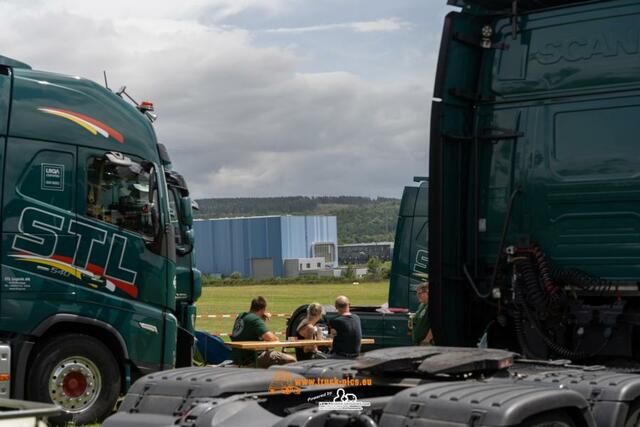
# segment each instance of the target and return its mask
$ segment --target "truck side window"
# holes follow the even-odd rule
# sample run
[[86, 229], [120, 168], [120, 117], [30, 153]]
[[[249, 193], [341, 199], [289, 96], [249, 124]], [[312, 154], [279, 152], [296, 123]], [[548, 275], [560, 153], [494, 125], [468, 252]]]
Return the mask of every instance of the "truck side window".
[[154, 237], [154, 222], [158, 216], [156, 210], [158, 204], [149, 202], [149, 175], [140, 165], [134, 161], [128, 166], [116, 165], [101, 157], [93, 157], [88, 159], [86, 196], [87, 216], [119, 226], [147, 237]]

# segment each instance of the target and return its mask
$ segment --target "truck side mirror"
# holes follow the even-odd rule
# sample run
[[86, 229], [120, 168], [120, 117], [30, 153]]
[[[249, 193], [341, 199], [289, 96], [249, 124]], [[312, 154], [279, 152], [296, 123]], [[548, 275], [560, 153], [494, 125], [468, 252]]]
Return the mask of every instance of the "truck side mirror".
[[177, 253], [183, 256], [188, 254], [192, 252], [194, 248], [195, 239], [194, 236], [194, 231], [191, 227], [185, 231], [184, 236], [184, 241], [182, 245], [178, 245], [176, 248]]
[[158, 202], [159, 198], [156, 171], [155, 167], [151, 166], [149, 173], [149, 183], [148, 200], [151, 210], [153, 228], [153, 232], [154, 240], [157, 242], [161, 241], [160, 236], [161, 230], [165, 228], [160, 226], [160, 211], [159, 213], [160, 206]]
[[180, 222], [187, 227], [191, 227], [193, 224], [192, 201], [190, 197], [180, 197], [180, 204], [181, 204], [179, 212], [180, 212]]
[[191, 228], [186, 231], [185, 235], [188, 246], [193, 247], [195, 241], [194, 234], [194, 230]]
[[152, 167], [149, 172], [149, 185], [148, 183], [149, 189], [148, 194], [149, 198], [149, 202], [152, 203], [154, 202], [154, 195], [155, 197], [154, 191], [157, 191], [157, 181], [155, 173], [155, 168]]

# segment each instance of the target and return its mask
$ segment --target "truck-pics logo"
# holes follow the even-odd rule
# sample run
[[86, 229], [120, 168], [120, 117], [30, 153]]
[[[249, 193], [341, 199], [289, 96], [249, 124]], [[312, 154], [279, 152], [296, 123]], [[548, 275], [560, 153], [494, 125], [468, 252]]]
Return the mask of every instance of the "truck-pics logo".
[[[19, 251], [11, 255], [15, 260], [37, 264], [38, 270], [67, 277], [74, 277], [83, 283], [95, 288], [104, 287], [113, 292], [118, 288], [133, 297], [137, 297], [138, 290], [135, 284], [137, 272], [122, 265], [128, 241], [127, 237], [114, 233], [109, 236], [106, 231], [91, 224], [73, 219], [69, 220], [65, 228], [65, 217], [32, 207], [27, 207], [21, 212], [18, 228], [21, 234], [15, 236], [11, 249]], [[78, 237], [73, 258], [59, 255], [58, 247], [59, 235], [63, 230]], [[101, 266], [90, 262], [96, 246], [108, 248], [106, 259]]]
[[335, 396], [332, 401], [327, 401], [319, 402], [319, 409], [330, 411], [336, 410], [349, 411], [362, 411], [364, 407], [368, 407], [372, 404], [367, 401], [359, 401], [356, 395], [352, 393], [348, 393], [342, 388], [338, 388]]
[[124, 137], [117, 131], [105, 124], [97, 120], [82, 114], [62, 109], [40, 107], [38, 110], [43, 112], [49, 114], [64, 118], [75, 123], [94, 135], [100, 135], [107, 139], [110, 137], [122, 144], [124, 143]]

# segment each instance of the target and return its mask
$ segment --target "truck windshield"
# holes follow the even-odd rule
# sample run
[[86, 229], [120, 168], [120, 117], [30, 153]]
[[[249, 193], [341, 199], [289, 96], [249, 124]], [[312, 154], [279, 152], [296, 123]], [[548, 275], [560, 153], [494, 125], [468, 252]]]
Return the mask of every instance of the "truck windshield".
[[116, 165], [101, 157], [93, 157], [88, 160], [87, 171], [87, 184], [86, 215], [143, 235], [148, 238], [152, 238], [154, 234], [154, 221], [158, 219], [156, 197], [157, 192], [154, 190], [154, 200], [150, 203], [149, 192], [149, 172], [145, 171], [140, 164], [133, 159], [129, 166]]

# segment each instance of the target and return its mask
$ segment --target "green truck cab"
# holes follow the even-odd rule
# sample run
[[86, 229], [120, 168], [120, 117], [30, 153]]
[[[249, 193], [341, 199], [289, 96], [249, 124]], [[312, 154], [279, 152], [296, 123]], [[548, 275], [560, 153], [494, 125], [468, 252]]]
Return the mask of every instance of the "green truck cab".
[[418, 186], [408, 186], [404, 188], [399, 211], [395, 238], [390, 279], [388, 307], [392, 308], [405, 308], [413, 313], [418, 307], [419, 303], [416, 296], [415, 290], [418, 284], [428, 279], [428, 193], [429, 187], [428, 178], [415, 176], [414, 181], [419, 182]]
[[459, 0], [449, 2], [462, 8], [446, 17], [443, 33], [432, 108], [430, 145], [429, 240], [432, 324], [437, 344], [458, 346], [473, 345], [486, 333], [489, 346], [514, 349], [531, 358], [557, 358], [604, 363], [640, 360], [638, 337], [640, 333], [640, 205], [637, 200], [640, 189], [640, 146], [636, 140], [640, 130], [640, 4], [636, 1], [505, 1]]
[[141, 108], [137, 108], [102, 86], [82, 78], [32, 70], [28, 65], [0, 56], [0, 184], [2, 188], [2, 274], [0, 286], [0, 332], [3, 350], [10, 354], [10, 363], [0, 374], [7, 397], [54, 402], [66, 411], [60, 421], [71, 418], [80, 424], [103, 418], [111, 411], [118, 396], [140, 375], [175, 366], [178, 323], [176, 308], [176, 250], [164, 164], [170, 163], [166, 151], [159, 148], [153, 127]]

